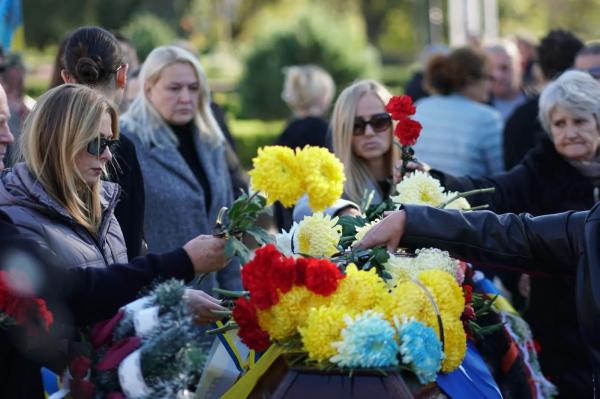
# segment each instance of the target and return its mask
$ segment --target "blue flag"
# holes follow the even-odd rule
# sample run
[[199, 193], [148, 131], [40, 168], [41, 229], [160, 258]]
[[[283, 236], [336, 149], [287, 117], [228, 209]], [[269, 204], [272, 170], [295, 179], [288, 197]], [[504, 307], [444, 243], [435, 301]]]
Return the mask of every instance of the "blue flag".
[[23, 17], [21, 0], [0, 0], [0, 38], [2, 47], [4, 50], [19, 51], [24, 49], [24, 38]]

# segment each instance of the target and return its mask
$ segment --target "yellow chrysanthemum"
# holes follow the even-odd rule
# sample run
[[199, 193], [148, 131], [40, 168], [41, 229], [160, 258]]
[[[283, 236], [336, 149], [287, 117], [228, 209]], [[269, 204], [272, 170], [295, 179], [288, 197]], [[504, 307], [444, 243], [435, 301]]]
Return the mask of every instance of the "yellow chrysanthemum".
[[457, 368], [463, 361], [466, 351], [466, 335], [462, 323], [459, 319], [447, 317], [443, 315], [442, 320], [444, 331], [444, 349], [445, 357], [442, 362], [442, 372], [450, 372]]
[[258, 312], [258, 319], [260, 327], [269, 334], [270, 337], [275, 340], [282, 340], [295, 334], [298, 327], [304, 324], [311, 310], [326, 303], [327, 298], [315, 294], [304, 287], [295, 286], [285, 294], [281, 294], [279, 303], [266, 310]]
[[379, 219], [375, 219], [375, 220], [361, 227], [356, 227], [355, 241], [359, 241], [363, 239], [366, 234], [381, 220]]
[[[446, 209], [455, 209], [464, 210], [472, 208], [466, 198], [462, 197], [459, 198], [451, 202], [444, 207]], [[445, 192], [443, 202], [445, 202], [449, 200], [457, 194], [456, 192]]]
[[427, 287], [429, 291], [434, 297], [441, 314], [451, 316], [459, 319], [464, 310], [465, 305], [463, 291], [456, 281], [455, 277], [444, 271], [433, 269], [421, 272], [418, 276], [418, 280], [422, 282]]
[[435, 179], [428, 174], [420, 171], [415, 171], [415, 172], [401, 181], [396, 187], [399, 194], [390, 198], [396, 203], [403, 204], [419, 204], [424, 205], [437, 206], [443, 202], [444, 198], [443, 189], [438, 180]]
[[368, 271], [358, 270], [354, 264], [350, 264], [346, 269], [346, 277], [340, 281], [338, 288], [331, 297], [330, 303], [342, 306], [347, 306], [351, 305], [353, 310], [360, 312], [371, 309], [375, 309], [380, 303], [382, 303], [389, 294], [385, 283], [377, 274], [374, 268]]
[[345, 326], [344, 315], [354, 315], [356, 313], [343, 306], [330, 305], [317, 308], [313, 308], [308, 317], [305, 326], [298, 329], [302, 338], [302, 342], [311, 360], [320, 361], [325, 361], [337, 353], [337, 349], [330, 344], [341, 340], [341, 331]]
[[393, 321], [395, 315], [400, 321], [404, 317], [409, 318], [413, 317], [418, 321], [422, 322], [437, 330], [438, 328], [437, 323], [433, 323], [435, 320], [435, 311], [432, 303], [423, 288], [418, 285], [414, 282], [410, 280], [400, 280], [391, 293], [392, 300], [384, 301], [385, 306], [384, 313], [388, 321]]
[[297, 160], [302, 169], [302, 174], [304, 178], [304, 187], [307, 195], [310, 208], [315, 212], [322, 211], [332, 205], [342, 196], [345, 177], [342, 163], [338, 160], [336, 156], [324, 148], [320, 147], [307, 146], [296, 152]]
[[251, 180], [251, 185], [253, 189], [263, 192], [266, 196], [269, 205], [278, 200], [286, 207], [294, 206], [295, 202], [304, 194], [303, 178], [300, 166], [293, 150], [287, 147], [279, 146], [267, 146], [259, 149], [257, 157], [253, 158], [253, 168], [249, 173]]
[[333, 255], [338, 251], [336, 247], [341, 238], [342, 232], [342, 226], [336, 225], [338, 218], [336, 217], [332, 219], [329, 215], [324, 215], [319, 212], [311, 216], [307, 216], [299, 223], [294, 235], [294, 252], [313, 257], [325, 257]]

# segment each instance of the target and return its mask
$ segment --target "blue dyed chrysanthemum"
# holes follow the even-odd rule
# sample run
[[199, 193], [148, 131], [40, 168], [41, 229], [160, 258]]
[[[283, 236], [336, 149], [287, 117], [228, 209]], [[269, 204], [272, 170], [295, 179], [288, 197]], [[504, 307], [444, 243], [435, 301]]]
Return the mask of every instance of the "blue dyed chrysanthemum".
[[435, 381], [437, 377], [436, 374], [440, 370], [442, 360], [444, 356], [441, 347], [441, 343], [433, 329], [412, 318], [408, 320], [405, 319], [401, 325], [395, 317], [396, 328], [397, 327], [401, 343], [400, 348], [403, 363], [409, 364], [421, 383], [426, 383]]
[[395, 339], [395, 329], [384, 319], [382, 314], [367, 311], [362, 314], [357, 316], [354, 320], [347, 316], [345, 318], [346, 326], [342, 331], [342, 341], [332, 343], [333, 346], [337, 348], [338, 353], [329, 360], [335, 363], [342, 367], [385, 367], [398, 365], [398, 356], [399, 347]]

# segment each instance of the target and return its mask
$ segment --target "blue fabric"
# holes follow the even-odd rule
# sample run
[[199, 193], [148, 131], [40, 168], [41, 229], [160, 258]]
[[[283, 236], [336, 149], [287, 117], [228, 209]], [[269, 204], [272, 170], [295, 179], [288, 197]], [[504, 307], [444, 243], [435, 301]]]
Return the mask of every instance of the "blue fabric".
[[433, 168], [453, 175], [478, 177], [491, 175], [504, 170], [503, 151], [503, 122], [499, 113], [487, 105], [476, 102], [458, 94], [444, 96], [432, 96], [421, 100], [416, 103], [416, 112], [414, 119], [420, 122], [423, 128], [419, 138], [414, 148], [416, 157], [432, 166]]
[[436, 382], [440, 389], [452, 399], [460, 399], [464, 398], [473, 399], [481, 398], [492, 399], [503, 398], [498, 387], [490, 373], [485, 363], [472, 343], [468, 340], [466, 356], [460, 367], [450, 373], [439, 373]]
[[42, 379], [43, 383], [45, 397], [48, 397], [56, 392], [60, 389], [58, 376], [54, 373], [46, 368], [41, 368]]
[[500, 291], [498, 289], [493, 283], [492, 281], [486, 278], [484, 278], [476, 282], [474, 282], [474, 287], [475, 291], [477, 291], [485, 293], [491, 295], [500, 295]]

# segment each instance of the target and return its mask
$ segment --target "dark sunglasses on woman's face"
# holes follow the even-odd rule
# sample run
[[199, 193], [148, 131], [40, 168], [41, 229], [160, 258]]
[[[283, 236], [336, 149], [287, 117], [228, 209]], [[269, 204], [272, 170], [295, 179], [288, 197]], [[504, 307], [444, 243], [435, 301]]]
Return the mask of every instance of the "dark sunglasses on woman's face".
[[355, 117], [354, 125], [353, 130], [353, 136], [359, 136], [365, 134], [366, 126], [369, 124], [374, 132], [379, 133], [385, 131], [391, 127], [392, 123], [391, 116], [387, 113], [381, 113], [372, 115], [368, 121], [361, 117]]
[[112, 154], [118, 145], [119, 140], [110, 140], [102, 137], [99, 139], [95, 139], [89, 142], [87, 146], [87, 152], [92, 155], [96, 156], [100, 156], [105, 150], [108, 147]]

